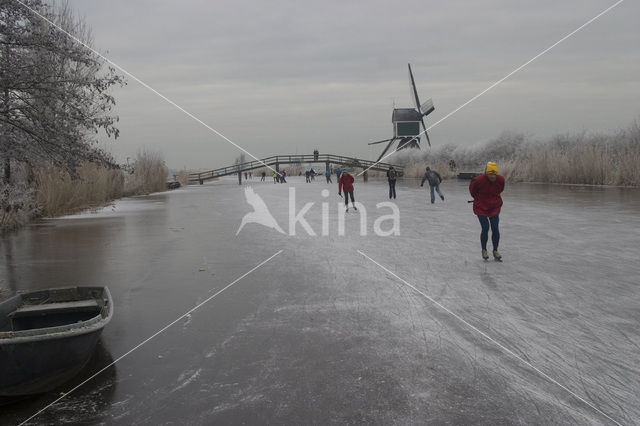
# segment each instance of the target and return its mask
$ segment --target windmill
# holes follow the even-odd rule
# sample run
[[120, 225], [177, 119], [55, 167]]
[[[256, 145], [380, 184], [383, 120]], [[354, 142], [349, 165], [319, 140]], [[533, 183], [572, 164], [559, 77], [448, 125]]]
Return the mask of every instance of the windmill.
[[380, 161], [384, 156], [396, 140], [398, 144], [396, 151], [407, 148], [420, 148], [420, 125], [422, 125], [423, 132], [429, 146], [431, 146], [430, 141], [424, 121], [424, 117], [434, 111], [432, 98], [421, 104], [420, 103], [415, 83], [410, 64], [408, 64], [409, 74], [413, 98], [416, 106], [415, 108], [394, 108], [392, 115], [392, 120], [394, 127], [394, 134], [392, 138], [369, 143], [368, 145], [378, 144], [388, 142], [385, 148], [376, 161]]

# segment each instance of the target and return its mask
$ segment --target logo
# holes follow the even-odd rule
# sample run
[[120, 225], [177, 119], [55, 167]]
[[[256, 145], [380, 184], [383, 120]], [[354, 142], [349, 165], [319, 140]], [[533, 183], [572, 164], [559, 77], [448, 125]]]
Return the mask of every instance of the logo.
[[[275, 230], [282, 234], [295, 236], [298, 225], [310, 236], [318, 235], [305, 216], [311, 212], [318, 212], [318, 209], [312, 209], [316, 202], [307, 202], [298, 212], [296, 205], [296, 187], [289, 187], [288, 233], [281, 228], [269, 210], [265, 202], [251, 187], [247, 186], [244, 191], [247, 203], [253, 207], [253, 211], [245, 214], [236, 233], [236, 237], [247, 224], [256, 223]], [[374, 234], [378, 236], [400, 236], [400, 213], [396, 204], [391, 202], [381, 202], [376, 204], [376, 209], [389, 209], [391, 214], [383, 214], [378, 216], [373, 223]], [[351, 201], [350, 213], [346, 213], [347, 205], [342, 202], [336, 203], [337, 227], [334, 225], [333, 229], [337, 229], [337, 236], [345, 236], [345, 216], [359, 215], [359, 225], [358, 229], [361, 236], [366, 236], [369, 230], [367, 208], [361, 203]], [[322, 202], [320, 212], [321, 236], [329, 236], [331, 231], [330, 220], [330, 206], [328, 202]], [[326, 189], [322, 189], [321, 196], [325, 199], [329, 197], [330, 192]], [[350, 219], [350, 227], [352, 223]]]
[[283, 234], [285, 233], [273, 217], [264, 201], [259, 195], [255, 193], [252, 187], [248, 186], [245, 189], [245, 196], [247, 203], [251, 205], [255, 211], [245, 214], [239, 227], [236, 233], [236, 237], [247, 223], [255, 223], [274, 229]]

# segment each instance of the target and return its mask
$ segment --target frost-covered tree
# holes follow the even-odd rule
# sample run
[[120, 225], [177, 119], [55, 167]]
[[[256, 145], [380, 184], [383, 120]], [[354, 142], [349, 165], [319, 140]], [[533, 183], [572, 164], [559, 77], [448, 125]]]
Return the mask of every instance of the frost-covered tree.
[[124, 84], [123, 79], [97, 55], [54, 27], [28, 8], [34, 9], [61, 28], [90, 46], [91, 38], [88, 30], [83, 22], [75, 17], [66, 4], [55, 9], [41, 0], [22, 0], [29, 8], [13, 0], [0, 0], [0, 157], [3, 161], [4, 180], [9, 182], [11, 161], [37, 165], [44, 162], [51, 163], [73, 174], [78, 164], [84, 161], [112, 164], [111, 157], [96, 147], [96, 135], [101, 129], [109, 136], [118, 137], [117, 117], [111, 113], [116, 100], [109, 94], [109, 89], [116, 84]]
[[239, 156], [235, 159], [234, 164], [237, 168], [237, 170], [240, 170], [239, 165], [240, 165], [246, 162], [246, 158], [244, 153], [242, 151]]

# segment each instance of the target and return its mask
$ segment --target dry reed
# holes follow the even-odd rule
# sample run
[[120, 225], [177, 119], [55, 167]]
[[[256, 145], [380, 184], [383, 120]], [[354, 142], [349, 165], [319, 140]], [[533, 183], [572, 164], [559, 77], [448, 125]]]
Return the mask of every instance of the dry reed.
[[46, 216], [57, 216], [72, 213], [90, 208], [94, 208], [102, 206], [113, 200], [121, 197], [123, 193], [123, 184], [124, 180], [121, 170], [109, 170], [92, 163], [84, 163], [77, 170], [78, 177], [74, 179], [66, 172], [51, 166], [43, 167], [35, 172], [36, 182], [36, 199], [42, 208], [42, 214]]
[[[640, 186], [640, 127], [635, 123], [625, 130], [611, 135], [594, 134], [562, 135], [542, 141], [528, 139], [522, 134], [504, 133], [494, 140], [472, 146], [447, 145], [416, 155], [415, 151], [407, 150], [395, 154], [386, 161], [405, 165], [405, 177], [417, 178], [422, 176], [427, 165], [441, 174], [444, 179], [455, 177], [458, 171], [482, 172], [487, 161], [497, 161], [502, 175], [509, 181], [599, 185]], [[452, 159], [459, 165], [456, 171], [449, 170], [448, 163]]]
[[126, 196], [137, 195], [144, 195], [165, 190], [168, 176], [168, 169], [165, 164], [161, 153], [145, 149], [138, 152], [135, 163], [133, 165], [133, 173], [127, 175], [124, 192]]

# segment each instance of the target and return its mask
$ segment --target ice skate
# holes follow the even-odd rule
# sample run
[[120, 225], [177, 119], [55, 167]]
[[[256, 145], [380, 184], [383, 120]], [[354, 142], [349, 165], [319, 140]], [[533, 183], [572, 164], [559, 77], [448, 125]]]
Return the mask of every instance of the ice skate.
[[502, 260], [502, 256], [501, 255], [497, 250], [493, 250], [493, 256], [496, 261], [500, 261]]
[[488, 251], [486, 250], [482, 250], [482, 257], [484, 260], [488, 260], [489, 258]]
[[442, 195], [440, 195], [441, 200], [444, 201], [444, 196]]
[[358, 211], [356, 210], [358, 210], [356, 206], [355, 205], [353, 206], [354, 210]]

